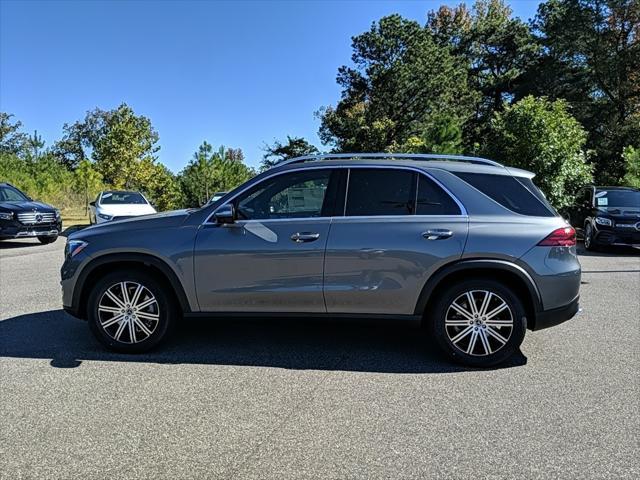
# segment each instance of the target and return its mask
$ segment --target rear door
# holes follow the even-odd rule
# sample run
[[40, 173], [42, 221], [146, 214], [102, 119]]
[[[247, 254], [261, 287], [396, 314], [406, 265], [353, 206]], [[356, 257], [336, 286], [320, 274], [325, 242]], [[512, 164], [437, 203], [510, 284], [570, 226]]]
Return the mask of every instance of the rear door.
[[332, 219], [325, 260], [324, 293], [328, 313], [375, 314], [413, 314], [419, 294], [430, 275], [442, 265], [462, 255], [468, 231], [468, 220], [464, 208], [433, 179], [420, 170], [404, 167], [358, 167], [349, 169], [343, 214]]

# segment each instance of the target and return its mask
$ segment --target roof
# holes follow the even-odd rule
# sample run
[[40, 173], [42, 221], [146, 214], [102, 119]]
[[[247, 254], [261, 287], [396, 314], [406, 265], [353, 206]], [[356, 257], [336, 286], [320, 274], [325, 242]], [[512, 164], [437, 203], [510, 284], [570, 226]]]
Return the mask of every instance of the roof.
[[139, 191], [121, 190], [105, 190], [101, 193], [112, 193], [133, 194], [137, 194], [141, 193]]
[[523, 170], [505, 166], [497, 162], [488, 159], [458, 155], [375, 153], [355, 153], [351, 154], [334, 154], [312, 155], [294, 158], [276, 165], [272, 169], [305, 168], [323, 166], [350, 166], [354, 165], [365, 166], [408, 166], [425, 170], [433, 168], [454, 172], [461, 172], [495, 174], [502, 174], [506, 172], [514, 176], [531, 178], [536, 174]]
[[636, 191], [640, 191], [640, 189], [636, 187], [624, 186], [604, 186], [592, 185], [595, 189], [610, 190], [623, 190]]

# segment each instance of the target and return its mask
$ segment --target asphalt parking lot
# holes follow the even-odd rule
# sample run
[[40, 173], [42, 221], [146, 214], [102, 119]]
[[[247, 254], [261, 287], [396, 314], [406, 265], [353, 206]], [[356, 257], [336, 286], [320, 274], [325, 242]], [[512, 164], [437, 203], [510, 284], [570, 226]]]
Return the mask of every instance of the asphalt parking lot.
[[470, 370], [448, 364], [415, 328], [333, 322], [221, 320], [185, 322], [162, 349], [139, 357], [106, 353], [91, 336], [86, 325], [61, 311], [59, 277], [64, 239], [45, 246], [30, 240], [0, 243], [0, 478], [154, 478], [624, 478], [639, 478], [640, 388], [640, 256], [635, 252], [583, 255], [582, 315], [556, 328], [528, 333], [519, 356], [502, 369]]

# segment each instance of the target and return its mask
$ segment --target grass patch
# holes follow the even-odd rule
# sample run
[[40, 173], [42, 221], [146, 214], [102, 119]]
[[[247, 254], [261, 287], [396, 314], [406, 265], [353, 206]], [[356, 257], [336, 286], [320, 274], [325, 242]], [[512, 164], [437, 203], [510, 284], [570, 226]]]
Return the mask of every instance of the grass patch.
[[65, 229], [72, 226], [81, 225], [89, 225], [89, 217], [83, 206], [82, 208], [73, 208], [63, 209], [61, 213], [63, 224], [63, 228]]

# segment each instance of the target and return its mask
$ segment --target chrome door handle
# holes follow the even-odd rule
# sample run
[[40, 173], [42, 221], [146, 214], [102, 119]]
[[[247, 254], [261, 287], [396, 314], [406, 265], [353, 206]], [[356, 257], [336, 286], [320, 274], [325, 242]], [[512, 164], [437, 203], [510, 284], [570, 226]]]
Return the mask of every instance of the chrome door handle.
[[454, 233], [450, 230], [444, 229], [435, 229], [431, 230], [424, 231], [422, 235], [425, 239], [430, 240], [437, 240], [450, 238]]
[[290, 236], [291, 240], [297, 243], [311, 242], [316, 240], [320, 237], [320, 233], [299, 232], [292, 235]]

